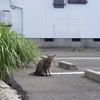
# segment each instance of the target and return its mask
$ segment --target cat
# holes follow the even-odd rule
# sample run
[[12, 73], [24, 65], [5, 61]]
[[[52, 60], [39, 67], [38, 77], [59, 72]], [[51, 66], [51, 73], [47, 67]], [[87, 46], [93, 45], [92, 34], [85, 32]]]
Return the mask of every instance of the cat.
[[[51, 56], [47, 55], [47, 57], [46, 58], [42, 58], [38, 63], [36, 67], [36, 71], [32, 74], [39, 76], [53, 76], [51, 74], [51, 70], [53, 63], [53, 62], [55, 55]], [[31, 73], [30, 75], [32, 75]]]

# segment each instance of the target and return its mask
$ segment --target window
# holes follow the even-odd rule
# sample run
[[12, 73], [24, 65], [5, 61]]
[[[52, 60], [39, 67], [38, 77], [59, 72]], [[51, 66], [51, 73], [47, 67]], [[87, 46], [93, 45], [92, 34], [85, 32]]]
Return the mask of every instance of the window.
[[68, 4], [86, 4], [88, 2], [85, 0], [68, 0]]
[[54, 8], [64, 8], [64, 0], [54, 0], [54, 4], [53, 2], [54, 5]]

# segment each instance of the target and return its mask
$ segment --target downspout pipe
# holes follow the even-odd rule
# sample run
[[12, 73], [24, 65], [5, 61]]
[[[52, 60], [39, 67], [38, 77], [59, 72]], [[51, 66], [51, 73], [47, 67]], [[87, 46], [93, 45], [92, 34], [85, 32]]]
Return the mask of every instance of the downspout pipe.
[[13, 10], [18, 9], [22, 10], [22, 35], [23, 33], [23, 8], [15, 5], [11, 3], [13, 2], [10, 0], [10, 8]]

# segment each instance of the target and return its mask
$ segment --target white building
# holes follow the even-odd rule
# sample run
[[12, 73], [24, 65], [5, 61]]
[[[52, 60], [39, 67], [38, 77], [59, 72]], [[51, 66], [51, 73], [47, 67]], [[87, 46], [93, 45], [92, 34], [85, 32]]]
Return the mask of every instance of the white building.
[[0, 0], [0, 21], [5, 23], [6, 24], [12, 24], [11, 29], [19, 33], [17, 34], [22, 34], [27, 38], [31, 39], [35, 42], [40, 46], [56, 47], [100, 47], [100, 4], [100, 0], [54, 0]]

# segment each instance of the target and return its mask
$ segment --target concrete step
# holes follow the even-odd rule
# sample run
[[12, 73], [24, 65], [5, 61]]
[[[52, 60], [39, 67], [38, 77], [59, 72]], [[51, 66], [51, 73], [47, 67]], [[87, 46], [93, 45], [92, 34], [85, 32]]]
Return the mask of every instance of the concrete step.
[[69, 70], [78, 70], [78, 68], [72, 63], [67, 62], [63, 61], [60, 61], [59, 63], [59, 67]]
[[95, 71], [88, 69], [86, 69], [84, 75], [86, 77], [96, 81], [100, 82], [100, 72]]

